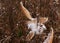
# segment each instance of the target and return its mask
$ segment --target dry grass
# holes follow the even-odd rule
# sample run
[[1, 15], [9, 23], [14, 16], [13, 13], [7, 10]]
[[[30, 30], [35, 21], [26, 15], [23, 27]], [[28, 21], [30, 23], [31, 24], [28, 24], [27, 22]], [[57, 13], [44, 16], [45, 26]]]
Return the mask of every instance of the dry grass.
[[[50, 29], [49, 28], [52, 26], [54, 29], [54, 38], [53, 43], [60, 43], [60, 3], [58, 4], [56, 3], [54, 4], [52, 0], [44, 0], [46, 1], [42, 0], [41, 1], [39, 0], [0, 0], [0, 40], [4, 39], [7, 34], [7, 38], [9, 36], [11, 36], [11, 39], [10, 39], [9, 43], [42, 43], [47, 35], [45, 34], [49, 34], [48, 33]], [[27, 28], [26, 21], [28, 20], [25, 16], [21, 11], [20, 4], [19, 5], [20, 1], [22, 1], [23, 2], [25, 7], [31, 12], [32, 17], [36, 17], [37, 12], [39, 14], [41, 15], [39, 16], [48, 17], [49, 19], [49, 21], [45, 24], [48, 29], [46, 31], [41, 35], [37, 35], [29, 42], [25, 41], [25, 38], [27, 34], [29, 31]], [[60, 2], [60, 1], [57, 1], [59, 2]], [[53, 6], [55, 5], [55, 7]], [[3, 40], [2, 42], [4, 42]], [[12, 34], [13, 35], [11, 35], [11, 34]], [[8, 43], [8, 42], [7, 41], [7, 43]]]

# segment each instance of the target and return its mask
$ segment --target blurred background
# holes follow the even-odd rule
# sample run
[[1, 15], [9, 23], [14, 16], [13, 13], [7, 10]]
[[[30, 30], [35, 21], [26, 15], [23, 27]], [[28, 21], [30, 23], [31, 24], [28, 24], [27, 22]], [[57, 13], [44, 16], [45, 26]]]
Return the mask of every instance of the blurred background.
[[[0, 0], [0, 43], [42, 43], [46, 38], [46, 37], [50, 30], [50, 29], [48, 28], [53, 27], [54, 31], [54, 36], [53, 43], [60, 43], [60, 0]], [[37, 17], [36, 14], [39, 14], [39, 16], [46, 17], [50, 18], [49, 19], [47, 23], [45, 23], [45, 24], [47, 28], [48, 29], [44, 32], [43, 33], [42, 35], [38, 35], [34, 36], [34, 38], [30, 41], [29, 42], [25, 41], [26, 35], [27, 35], [29, 31], [26, 24], [26, 21], [28, 21], [28, 17], [27, 19], [21, 10], [20, 3], [22, 1], [24, 6], [29, 10], [33, 18], [34, 16], [34, 18]]]

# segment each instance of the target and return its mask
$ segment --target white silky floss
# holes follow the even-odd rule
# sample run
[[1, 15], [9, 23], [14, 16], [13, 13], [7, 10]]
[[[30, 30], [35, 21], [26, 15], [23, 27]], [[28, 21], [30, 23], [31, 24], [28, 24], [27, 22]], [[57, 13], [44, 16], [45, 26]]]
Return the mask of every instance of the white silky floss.
[[[32, 29], [30, 30], [36, 34], [41, 34], [45, 29], [46, 31], [46, 28], [44, 24], [40, 24], [39, 22], [37, 27], [37, 23], [31, 23], [33, 22], [29, 23], [28, 24], [28, 29]], [[42, 25], [42, 26], [41, 27], [41, 25]]]

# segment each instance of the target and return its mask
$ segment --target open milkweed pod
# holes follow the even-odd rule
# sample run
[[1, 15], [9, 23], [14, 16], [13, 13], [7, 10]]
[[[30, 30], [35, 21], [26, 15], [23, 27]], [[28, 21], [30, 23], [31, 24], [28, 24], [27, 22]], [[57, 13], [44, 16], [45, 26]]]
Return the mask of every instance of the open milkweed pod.
[[21, 9], [22, 11], [28, 19], [33, 20], [32, 16], [31, 16], [29, 11], [24, 7], [22, 2], [20, 2]]
[[30, 41], [34, 36], [35, 35], [34, 32], [30, 31], [26, 38], [26, 41]]
[[40, 17], [39, 20], [40, 23], [44, 23], [48, 21], [48, 17]]
[[53, 33], [54, 35], [53, 30], [53, 28], [51, 28], [51, 32], [49, 33], [47, 39], [42, 43], [52, 43], [53, 39]]

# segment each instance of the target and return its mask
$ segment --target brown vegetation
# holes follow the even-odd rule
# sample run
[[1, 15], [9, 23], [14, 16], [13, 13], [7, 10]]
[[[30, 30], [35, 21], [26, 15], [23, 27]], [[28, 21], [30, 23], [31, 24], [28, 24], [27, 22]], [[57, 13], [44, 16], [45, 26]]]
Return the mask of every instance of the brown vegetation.
[[[45, 39], [47, 35], [50, 31], [50, 27], [53, 27], [54, 32], [54, 36], [53, 43], [60, 43], [60, 0], [57, 1], [59, 2], [57, 2], [53, 0], [0, 0], [0, 43], [3, 43], [1, 42], [6, 43], [42, 43]], [[25, 41], [26, 36], [29, 31], [26, 24], [26, 20], [27, 22], [28, 20], [22, 12], [21, 10], [20, 3], [22, 1], [24, 5], [30, 12], [32, 16], [32, 17], [36, 17], [36, 14], [39, 14], [39, 16], [46, 17], [50, 18], [49, 19], [47, 23], [45, 23], [45, 24], [47, 28], [47, 30], [41, 35], [37, 35], [30, 41], [29, 42]]]

